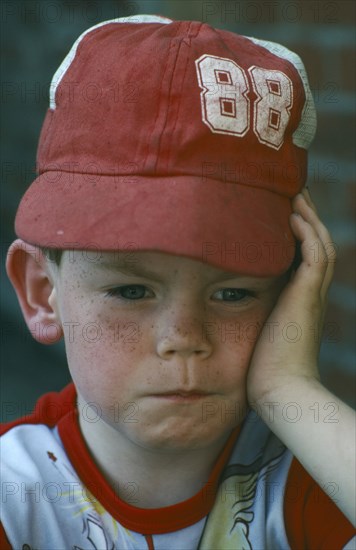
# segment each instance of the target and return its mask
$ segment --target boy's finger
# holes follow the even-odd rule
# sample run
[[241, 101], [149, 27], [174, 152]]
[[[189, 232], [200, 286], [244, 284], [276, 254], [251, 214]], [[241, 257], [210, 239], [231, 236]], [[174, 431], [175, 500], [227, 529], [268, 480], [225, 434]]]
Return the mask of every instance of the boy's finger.
[[297, 215], [291, 216], [291, 222], [292, 228], [297, 238], [301, 243], [302, 263], [298, 271], [302, 277], [306, 276], [312, 288], [318, 287], [320, 297], [325, 300], [333, 276], [334, 264], [333, 256], [330, 252], [330, 242], [328, 243], [329, 234], [324, 225], [323, 237], [326, 242], [321, 238], [316, 229], [314, 224], [303, 218], [301, 214], [297, 213]]
[[317, 213], [316, 209], [311, 206], [302, 194], [298, 194], [293, 201], [293, 205], [294, 211], [301, 215], [315, 230], [325, 247], [330, 247], [331, 237], [327, 229], [320, 219]]
[[328, 265], [326, 252], [323, 244], [314, 227], [298, 213], [294, 213], [291, 217], [291, 225], [295, 235], [301, 244], [302, 262], [296, 273], [296, 279], [299, 279], [298, 275], [307, 277], [306, 283], [313, 288], [316, 286], [321, 289], [323, 285]]
[[306, 187], [304, 187], [301, 192], [301, 193], [304, 197], [306, 201], [312, 209], [316, 212], [317, 212], [316, 206], [315, 205], [311, 198], [310, 192], [308, 188]]
[[318, 216], [316, 209], [310, 204], [306, 195], [311, 197], [306, 189], [302, 196], [297, 196], [293, 204], [297, 212], [302, 215], [303, 219], [309, 223], [315, 230], [317, 234], [318, 240], [310, 244], [315, 254], [317, 254], [317, 250], [320, 246], [320, 253], [323, 257], [322, 261], [326, 264], [325, 276], [321, 288], [321, 294], [323, 298], [325, 298], [332, 280], [334, 271], [334, 267], [336, 256], [336, 247], [329, 232]]
[[327, 267], [325, 273], [324, 279], [321, 290], [321, 294], [325, 299], [327, 294], [333, 278], [334, 273], [334, 269], [336, 257], [335, 248], [334, 243], [329, 243], [332, 245], [332, 249], [326, 248]]

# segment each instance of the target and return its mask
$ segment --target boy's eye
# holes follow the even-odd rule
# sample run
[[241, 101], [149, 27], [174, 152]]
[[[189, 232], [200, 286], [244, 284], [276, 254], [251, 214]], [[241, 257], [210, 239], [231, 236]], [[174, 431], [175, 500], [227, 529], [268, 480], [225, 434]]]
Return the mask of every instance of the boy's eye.
[[107, 291], [106, 296], [112, 296], [122, 298], [129, 300], [138, 300], [144, 298], [146, 293], [147, 289], [144, 285], [135, 284], [133, 285], [127, 285], [113, 288]]
[[240, 301], [252, 295], [252, 293], [245, 289], [233, 288], [225, 288], [227, 289], [222, 289], [214, 293], [213, 297], [218, 300], [228, 301], [231, 302], [235, 302]]

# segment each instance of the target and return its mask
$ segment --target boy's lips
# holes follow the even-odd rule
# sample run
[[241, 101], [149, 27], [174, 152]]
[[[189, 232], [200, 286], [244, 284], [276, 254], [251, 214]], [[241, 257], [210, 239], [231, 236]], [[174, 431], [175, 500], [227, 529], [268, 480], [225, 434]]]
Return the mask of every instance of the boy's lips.
[[159, 392], [151, 395], [151, 397], [166, 399], [170, 399], [179, 401], [179, 400], [183, 401], [196, 400], [208, 397], [213, 395], [213, 393], [204, 391], [199, 389], [189, 390], [190, 391], [178, 389], [176, 390], [172, 390], [164, 392]]

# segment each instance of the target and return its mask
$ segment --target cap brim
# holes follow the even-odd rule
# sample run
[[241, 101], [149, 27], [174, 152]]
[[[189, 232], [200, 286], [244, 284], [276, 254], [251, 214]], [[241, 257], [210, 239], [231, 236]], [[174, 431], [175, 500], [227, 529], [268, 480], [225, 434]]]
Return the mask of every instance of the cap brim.
[[57, 172], [45, 172], [36, 179], [22, 199], [16, 217], [15, 228], [18, 236], [29, 243], [44, 247], [65, 249], [120, 250], [151, 250], [189, 257], [215, 266], [228, 271], [257, 276], [272, 276], [279, 275], [286, 271], [292, 262], [295, 251], [295, 240], [290, 229], [289, 216], [292, 210], [290, 198], [259, 188], [188, 176], [154, 177], [135, 176], [110, 176]]

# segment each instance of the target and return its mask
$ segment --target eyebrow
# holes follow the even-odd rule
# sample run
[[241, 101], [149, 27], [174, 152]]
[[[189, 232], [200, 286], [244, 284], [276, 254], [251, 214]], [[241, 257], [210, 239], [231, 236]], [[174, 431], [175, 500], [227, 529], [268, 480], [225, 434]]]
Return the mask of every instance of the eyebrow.
[[134, 275], [154, 279], [159, 279], [159, 274], [155, 272], [148, 270], [150, 269], [145, 268], [137, 262], [127, 263], [123, 264], [119, 263], [105, 262], [100, 262], [98, 265], [99, 267], [104, 269], [104, 270], [116, 273], [120, 273], [128, 275]]
[[[136, 276], [153, 280], [162, 280], [161, 274], [150, 270], [142, 265], [139, 261], [122, 263], [120, 262], [104, 261], [97, 264], [103, 270], [119, 274], [120, 273], [125, 275]], [[222, 283], [225, 281], [240, 279], [238, 283], [241, 288], [251, 286], [257, 288], [264, 285], [266, 281], [262, 281], [256, 277], [247, 277], [251, 279], [247, 282], [244, 275], [236, 274], [232, 272], [224, 272], [213, 278], [217, 281]]]

